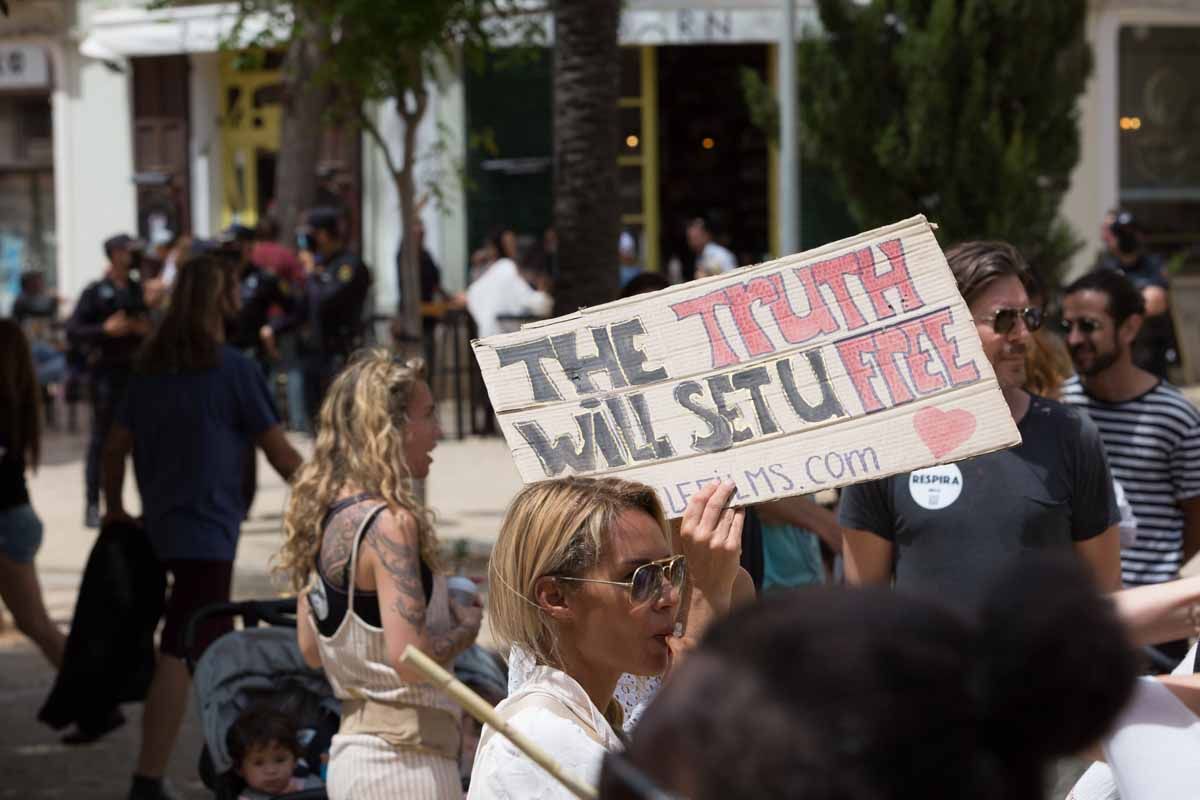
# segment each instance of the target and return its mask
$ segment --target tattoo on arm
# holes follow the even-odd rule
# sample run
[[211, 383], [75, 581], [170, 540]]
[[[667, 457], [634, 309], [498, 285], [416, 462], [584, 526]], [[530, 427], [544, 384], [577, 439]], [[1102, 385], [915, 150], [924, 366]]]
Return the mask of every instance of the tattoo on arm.
[[476, 633], [473, 628], [458, 624], [445, 632], [433, 633], [425, 628], [425, 618], [427, 607], [424, 588], [421, 579], [421, 562], [419, 549], [416, 545], [369, 532], [367, 537], [399, 595], [393, 609], [421, 635], [428, 655], [437, 661], [444, 662], [466, 649], [474, 640]]
[[369, 532], [367, 536], [368, 540], [391, 579], [399, 595], [394, 608], [401, 617], [419, 631], [423, 631], [426, 607], [423, 587], [420, 578], [420, 558], [418, 549], [413, 545]]

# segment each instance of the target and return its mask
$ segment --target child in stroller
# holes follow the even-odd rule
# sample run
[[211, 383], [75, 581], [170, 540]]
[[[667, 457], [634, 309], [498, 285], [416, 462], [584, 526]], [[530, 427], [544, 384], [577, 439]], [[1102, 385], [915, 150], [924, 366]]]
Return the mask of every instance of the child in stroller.
[[[185, 634], [185, 651], [191, 654], [195, 631], [207, 620], [224, 616], [241, 620], [241, 628], [226, 634], [208, 647], [198, 661], [187, 660], [194, 677], [194, 688], [206, 742], [198, 766], [201, 779], [218, 800], [236, 800], [248, 786], [238, 768], [242, 766], [230, 751], [230, 733], [236, 722], [249, 711], [269, 709], [284, 715], [300, 731], [296, 775], [303, 779], [319, 774], [332, 737], [338, 728], [340, 706], [323, 674], [306, 666], [299, 651], [295, 633], [295, 598], [218, 604], [201, 609], [190, 621]], [[306, 788], [300, 791], [277, 796], [291, 800], [326, 800], [325, 788]]]
[[249, 709], [241, 714], [230, 730], [227, 739], [228, 751], [235, 764], [234, 770], [246, 786], [237, 800], [267, 800], [321, 786], [321, 780], [314, 775], [300, 776], [295, 774], [298, 763], [305, 754], [302, 748], [296, 723], [290, 716], [269, 706], [262, 706]]

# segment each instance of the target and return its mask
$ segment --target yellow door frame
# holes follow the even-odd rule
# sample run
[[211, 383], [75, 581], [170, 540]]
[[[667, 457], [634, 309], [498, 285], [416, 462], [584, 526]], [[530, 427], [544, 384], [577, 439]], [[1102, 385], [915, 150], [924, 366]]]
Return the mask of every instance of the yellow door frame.
[[[238, 67], [238, 53], [222, 52], [220, 63], [220, 96], [221, 109], [220, 126], [223, 186], [221, 206], [221, 227], [236, 223], [251, 227], [257, 224], [259, 213], [264, 210], [257, 207], [258, 188], [257, 155], [260, 151], [279, 152], [282, 109], [278, 103], [255, 107], [253, 101], [256, 91], [281, 83], [283, 74], [278, 70], [249, 70]], [[231, 90], [237, 90], [237, 96], [231, 105], [228, 100]]]

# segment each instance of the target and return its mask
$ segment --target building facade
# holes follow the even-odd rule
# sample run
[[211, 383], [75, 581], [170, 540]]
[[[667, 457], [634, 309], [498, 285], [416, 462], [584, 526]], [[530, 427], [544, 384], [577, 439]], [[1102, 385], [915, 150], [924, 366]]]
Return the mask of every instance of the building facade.
[[[212, 235], [231, 222], [251, 224], [270, 206], [279, 138], [279, 76], [277, 55], [249, 68], [221, 47], [234, 25], [232, 5], [199, 3], [154, 10], [135, 0], [30, 0], [13, 4], [0, 28], [0, 312], [10, 303], [20, 271], [37, 269], [69, 304], [104, 265], [100, 242], [120, 230], [155, 238], [165, 231]], [[774, 82], [783, 11], [776, 0], [628, 0], [623, 13], [619, 142], [613, 143], [620, 168], [622, 225], [639, 239], [639, 257], [647, 268], [662, 269], [683, 250], [682, 225], [693, 216], [708, 216], [745, 264], [778, 252], [777, 156], [749, 118], [737, 75], [746, 68]], [[1061, 211], [1087, 245], [1075, 258], [1075, 271], [1090, 265], [1098, 246], [1097, 226], [1106, 210], [1119, 205], [1135, 211], [1149, 231], [1151, 244], [1169, 253], [1200, 241], [1200, 136], [1200, 93], [1189, 80], [1200, 54], [1200, 0], [1092, 0], [1086, 27], [1097, 65], [1080, 104], [1083, 152]], [[512, 225], [532, 240], [551, 222], [550, 54], [515, 68], [454, 71], [431, 86], [432, 100], [418, 137], [426, 242], [451, 290], [464, 286], [470, 252], [494, 225]], [[398, 198], [375, 144], [351, 131], [327, 130], [319, 170], [324, 195], [350, 209], [359, 246], [375, 271], [375, 309], [386, 312], [396, 301], [394, 257], [401, 238]], [[820, 164], [801, 163], [801, 234], [805, 248], [854, 231]], [[374, 110], [380, 128], [399, 148], [399, 120], [386, 104]], [[798, 29], [818, 23], [810, 0], [799, 0]]]

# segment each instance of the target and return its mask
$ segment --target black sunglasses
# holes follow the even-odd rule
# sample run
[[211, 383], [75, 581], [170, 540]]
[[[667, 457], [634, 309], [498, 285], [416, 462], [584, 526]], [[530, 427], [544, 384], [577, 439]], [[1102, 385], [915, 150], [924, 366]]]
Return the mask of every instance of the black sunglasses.
[[1100, 321], [1088, 318], [1084, 318], [1077, 320], [1070, 320], [1065, 318], [1060, 320], [1059, 325], [1061, 332], [1065, 335], [1069, 335], [1074, 328], [1078, 327], [1081, 333], [1085, 334], [1090, 334], [1101, 328], [1102, 324]]
[[995, 333], [1003, 335], [1012, 331], [1016, 324], [1018, 318], [1022, 319], [1027, 329], [1031, 332], [1040, 328], [1043, 320], [1043, 313], [1041, 309], [1036, 307], [1027, 307], [1023, 308], [998, 308], [991, 317], [975, 318], [975, 322], [990, 322]]

